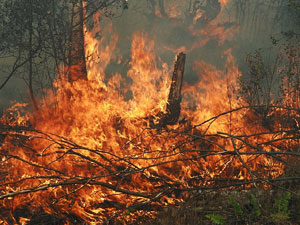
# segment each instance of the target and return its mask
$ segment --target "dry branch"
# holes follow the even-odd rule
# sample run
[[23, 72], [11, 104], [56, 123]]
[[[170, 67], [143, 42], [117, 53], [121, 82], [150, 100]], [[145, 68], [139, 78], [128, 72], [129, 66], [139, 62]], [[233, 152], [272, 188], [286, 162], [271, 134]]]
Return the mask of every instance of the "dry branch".
[[[0, 173], [6, 174], [0, 181], [0, 210], [2, 206], [1, 201], [8, 201], [19, 196], [32, 195], [42, 195], [55, 189], [68, 190], [59, 195], [52, 201], [53, 207], [59, 209], [60, 203], [69, 200], [76, 201], [76, 195], [80, 195], [81, 191], [88, 190], [92, 187], [100, 192], [109, 193], [106, 199], [93, 203], [94, 207], [102, 208], [107, 214], [106, 218], [113, 217], [109, 212], [112, 207], [120, 213], [129, 210], [153, 210], [158, 209], [165, 205], [166, 199], [180, 199], [187, 193], [191, 195], [206, 190], [219, 190], [227, 188], [240, 188], [263, 184], [274, 185], [279, 182], [292, 182], [299, 186], [300, 177], [296, 167], [290, 164], [289, 159], [299, 160], [300, 154], [287, 147], [273, 146], [276, 141], [288, 146], [289, 142], [299, 141], [299, 131], [293, 128], [275, 131], [238, 135], [221, 132], [207, 133], [207, 124], [212, 123], [220, 117], [245, 109], [251, 109], [251, 107], [242, 107], [221, 114], [193, 127], [170, 129], [165, 128], [160, 132], [154, 132], [156, 128], [142, 129], [140, 134], [120, 146], [121, 150], [142, 140], [136, 151], [131, 150], [127, 155], [123, 156], [115, 154], [108, 149], [93, 149], [77, 144], [74, 140], [24, 127], [15, 127], [9, 126], [0, 128], [0, 135], [6, 135], [4, 145], [0, 146], [0, 153], [2, 160], [0, 164]], [[251, 157], [267, 157], [275, 164], [282, 165], [293, 170], [295, 174], [276, 177], [270, 176], [273, 168], [252, 167], [251, 160], [244, 159]], [[11, 139], [17, 143], [11, 143], [28, 149], [32, 140], [46, 140], [48, 144], [40, 151], [33, 149], [29, 151], [35, 156], [30, 159], [11, 151], [5, 146]], [[8, 177], [11, 171], [9, 166], [12, 160], [25, 164], [39, 175], [19, 177]], [[210, 157], [216, 157], [225, 162], [218, 167], [218, 161], [212, 165], [213, 173], [219, 173], [215, 177], [203, 176], [201, 166]], [[86, 168], [90, 173], [78, 175], [73, 171], [55, 167], [58, 162], [70, 161], [75, 164], [74, 168]], [[161, 149], [148, 148], [148, 143], [158, 138], [173, 141], [174, 145], [165, 148], [162, 142]], [[193, 176], [178, 177], [176, 170], [189, 165], [193, 168], [198, 168], [198, 172], [192, 171]], [[231, 170], [238, 162], [241, 167], [237, 169], [244, 172], [244, 179], [238, 179]], [[180, 100], [180, 88], [176, 85], [171, 92], [174, 99]], [[47, 164], [42, 163], [46, 157], [51, 157], [51, 162]], [[117, 201], [112, 195], [125, 196]], [[138, 179], [141, 184], [136, 184], [134, 179]], [[295, 110], [297, 109], [285, 108], [285, 110]], [[256, 141], [249, 141], [253, 137]]]

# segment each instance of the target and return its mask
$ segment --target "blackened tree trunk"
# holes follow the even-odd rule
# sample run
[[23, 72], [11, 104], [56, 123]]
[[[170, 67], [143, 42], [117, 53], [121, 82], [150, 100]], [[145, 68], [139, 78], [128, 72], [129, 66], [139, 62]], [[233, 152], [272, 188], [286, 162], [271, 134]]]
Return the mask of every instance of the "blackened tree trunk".
[[177, 56], [177, 60], [174, 66], [174, 70], [172, 78], [172, 81], [168, 98], [167, 108], [166, 106], [167, 113], [163, 118], [163, 123], [167, 125], [169, 124], [170, 125], [175, 124], [178, 120], [180, 115], [181, 107], [180, 105], [181, 101], [181, 93], [183, 78], [185, 63], [186, 55], [182, 52]]
[[84, 48], [84, 23], [83, 2], [79, 1], [74, 3], [70, 3], [70, 23], [71, 27], [70, 32], [70, 47], [68, 61], [68, 69], [69, 67], [68, 80], [71, 82], [81, 79], [87, 80], [87, 75], [85, 55]]
[[177, 123], [180, 115], [181, 107], [181, 93], [184, 71], [186, 55], [185, 54], [181, 52], [177, 57], [176, 64], [175, 62], [174, 68], [170, 90], [166, 107], [166, 112], [164, 113], [160, 113], [154, 117], [150, 117], [150, 126], [160, 129], [166, 126], [167, 125], [172, 125]]

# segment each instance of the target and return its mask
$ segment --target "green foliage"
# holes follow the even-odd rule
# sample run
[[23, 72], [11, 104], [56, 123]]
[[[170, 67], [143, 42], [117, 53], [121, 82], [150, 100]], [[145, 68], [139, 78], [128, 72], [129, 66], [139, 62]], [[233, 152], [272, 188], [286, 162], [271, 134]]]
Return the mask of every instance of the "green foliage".
[[259, 205], [258, 205], [256, 197], [252, 194], [250, 195], [251, 201], [251, 203], [253, 207], [253, 212], [252, 214], [255, 219], [261, 216], [261, 211]]
[[207, 218], [211, 220], [214, 224], [221, 225], [225, 224], [225, 220], [222, 215], [218, 214], [209, 214], [205, 216]]
[[[261, 192], [251, 191], [252, 193], [247, 192], [243, 193], [220, 195], [216, 197], [215, 195], [205, 196], [205, 204], [200, 206], [211, 213], [205, 214], [199, 213], [198, 208], [195, 210], [190, 210], [194, 207], [198, 207], [197, 203], [184, 208], [178, 216], [176, 209], [176, 217], [174, 217], [174, 211], [169, 210], [167, 215], [159, 217], [159, 223], [147, 223], [152, 225], [177, 224], [175, 225], [205, 224], [229, 225], [240, 224], [264, 224], [268, 223], [277, 224], [298, 224], [299, 218], [299, 207], [297, 203], [300, 200], [298, 196], [293, 195], [289, 192], [282, 192], [275, 198], [269, 189], [268, 191]], [[228, 207], [232, 205], [234, 207]], [[271, 200], [266, 200], [271, 198]]]
[[288, 210], [289, 200], [291, 199], [291, 195], [290, 192], [286, 192], [279, 198], [275, 200], [274, 206], [273, 208], [274, 212], [275, 213], [271, 214], [272, 219], [276, 222], [284, 220], [289, 219], [290, 211]]
[[241, 207], [240, 208], [240, 204], [231, 196], [233, 195], [229, 195], [228, 198], [228, 199], [233, 207], [234, 207], [234, 211], [236, 216], [241, 216], [243, 215], [243, 211]]

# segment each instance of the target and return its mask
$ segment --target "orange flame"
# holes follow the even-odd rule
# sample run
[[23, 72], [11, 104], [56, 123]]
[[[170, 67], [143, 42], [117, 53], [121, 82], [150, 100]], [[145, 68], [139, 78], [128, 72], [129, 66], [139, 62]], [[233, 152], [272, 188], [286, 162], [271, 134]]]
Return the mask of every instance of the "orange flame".
[[[248, 168], [243, 165], [244, 161], [252, 171], [263, 166], [274, 169], [264, 176], [276, 177], [283, 173], [283, 165], [262, 155], [255, 159], [243, 153], [254, 150], [247, 148], [241, 139], [232, 139], [230, 135], [246, 135], [258, 130], [263, 133], [264, 129], [260, 124], [247, 124], [247, 118], [252, 115], [247, 108], [216, 118], [210, 123], [199, 124], [226, 111], [241, 107], [244, 103], [235, 98], [236, 82], [240, 74], [230, 48], [224, 52], [225, 64], [224, 71], [201, 60], [195, 60], [192, 69], [198, 73], [198, 82], [191, 85], [185, 84], [183, 88], [182, 115], [187, 121], [166, 128], [167, 132], [162, 129], [151, 129], [149, 118], [165, 111], [169, 92], [171, 71], [166, 63], [158, 64], [162, 61], [154, 54], [154, 41], [141, 31], [132, 36], [130, 65], [126, 78], [118, 73], [106, 77], [105, 71], [111, 60], [116, 58], [114, 51], [117, 47], [118, 35], [113, 34], [113, 27], [111, 23], [102, 28], [103, 33], [109, 33], [109, 41], [103, 36], [98, 39], [94, 38], [99, 30], [85, 31], [88, 80], [78, 80], [71, 83], [60, 78], [54, 82], [55, 94], [49, 91], [48, 95], [41, 103], [39, 114], [16, 115], [17, 121], [12, 121], [7, 117], [2, 117], [2, 123], [21, 126], [28, 123], [41, 134], [31, 130], [11, 132], [18, 135], [7, 136], [5, 146], [0, 146], [0, 151], [8, 150], [13, 157], [3, 157], [3, 161], [11, 173], [5, 179], [5, 183], [13, 183], [16, 178], [23, 180], [19, 186], [7, 185], [6, 192], [13, 192], [52, 185], [48, 190], [38, 194], [28, 191], [28, 195], [20, 195], [10, 199], [6, 199], [1, 203], [2, 207], [14, 210], [30, 202], [32, 208], [42, 208], [45, 213], [53, 213], [53, 205], [58, 208], [61, 214], [72, 212], [81, 218], [92, 223], [106, 216], [107, 210], [101, 206], [107, 199], [126, 205], [143, 202], [149, 197], [144, 193], [155, 193], [156, 186], [171, 185], [189, 188], [196, 184], [209, 185], [221, 177], [240, 180], [251, 179]], [[208, 37], [225, 35], [220, 40], [220, 44], [232, 34], [210, 28], [214, 25], [208, 25], [200, 34]], [[240, 150], [240, 159], [233, 156], [223, 157], [219, 154], [205, 156], [208, 151], [236, 152]], [[14, 146], [16, 136], [21, 140], [26, 139], [31, 145]], [[120, 189], [141, 193], [140, 195], [120, 194]], [[174, 196], [164, 196], [165, 204], [174, 203]], [[129, 175], [124, 165], [132, 165], [136, 172]], [[18, 112], [20, 105], [15, 105], [9, 112]], [[249, 143], [253, 143], [259, 139], [254, 136], [248, 138]], [[83, 181], [79, 184], [72, 184], [74, 178]], [[261, 137], [261, 141], [269, 139], [269, 133]], [[111, 180], [107, 173], [113, 173], [116, 180]], [[72, 204], [68, 201], [68, 195], [73, 195]], [[203, 134], [212, 135], [205, 140]], [[21, 223], [26, 223], [27, 219], [22, 217]], [[114, 170], [110, 171], [109, 166], [116, 166]], [[229, 2], [222, 0], [222, 6]], [[117, 177], [125, 174], [121, 180]], [[265, 151], [272, 151], [267, 146]], [[198, 155], [203, 150], [204, 156]], [[68, 183], [60, 183], [62, 179]], [[183, 200], [178, 196], [177, 201]], [[175, 17], [176, 13], [170, 13]], [[153, 184], [148, 180], [154, 180]], [[109, 211], [110, 216], [114, 213]]]

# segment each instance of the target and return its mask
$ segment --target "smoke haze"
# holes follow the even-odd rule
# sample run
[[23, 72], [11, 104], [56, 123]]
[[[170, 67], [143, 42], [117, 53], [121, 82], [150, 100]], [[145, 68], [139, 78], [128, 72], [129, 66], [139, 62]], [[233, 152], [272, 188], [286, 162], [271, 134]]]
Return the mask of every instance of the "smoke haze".
[[[125, 77], [129, 67], [132, 36], [137, 32], [147, 37], [149, 41], [154, 40], [154, 51], [157, 56], [158, 65], [162, 66], [164, 61], [172, 72], [174, 59], [177, 53], [184, 51], [187, 55], [184, 81], [191, 83], [202, 78], [193, 70], [195, 60], [202, 60], [215, 66], [219, 69], [224, 69], [224, 51], [231, 49], [241, 71], [246, 71], [245, 58], [246, 54], [257, 49], [266, 49], [269, 55], [276, 54], [276, 49], [272, 44], [270, 37], [280, 37], [282, 31], [287, 31], [295, 26], [293, 18], [288, 9], [287, 0], [254, 0], [250, 1], [240, 0], [206, 0], [200, 1], [184, 0], [128, 0], [128, 9], [119, 9], [112, 18], [100, 15], [100, 20], [98, 38], [105, 40], [109, 44], [112, 34], [118, 34], [118, 40], [114, 56], [105, 71], [108, 77], [117, 72]], [[8, 107], [12, 101], [22, 101], [27, 94], [27, 87], [22, 78], [22, 70], [20, 75], [9, 82], [0, 92], [0, 109]], [[0, 61], [1, 69], [4, 70], [8, 68], [9, 62]], [[1, 84], [5, 79], [7, 72], [1, 71]], [[104, 28], [111, 25], [111, 31]]]

